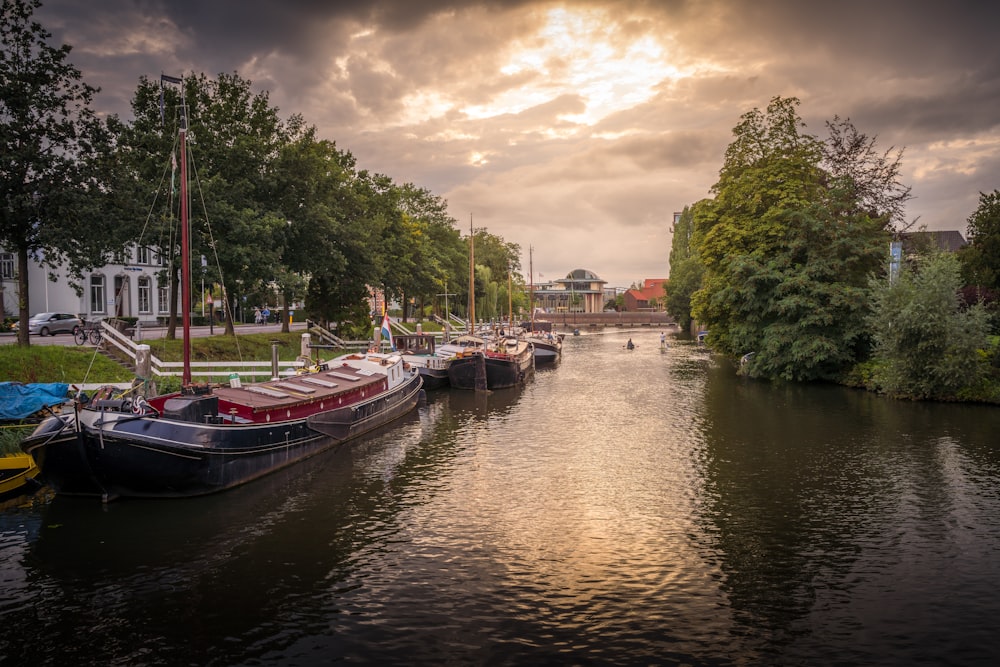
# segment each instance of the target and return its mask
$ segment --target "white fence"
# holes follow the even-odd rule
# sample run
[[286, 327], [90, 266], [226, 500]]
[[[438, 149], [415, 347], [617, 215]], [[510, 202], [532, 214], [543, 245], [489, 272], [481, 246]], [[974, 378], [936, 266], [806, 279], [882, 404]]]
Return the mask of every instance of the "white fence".
[[[210, 381], [214, 378], [221, 381], [228, 380], [233, 373], [237, 373], [241, 378], [247, 378], [251, 381], [264, 380], [271, 378], [274, 368], [274, 361], [192, 361], [190, 363], [192, 377], [198, 377]], [[130, 337], [107, 322], [101, 321], [102, 344], [114, 347], [127, 357], [134, 367], [138, 367], [137, 358], [141, 343], [134, 342]], [[300, 357], [294, 361], [277, 361], [278, 375], [293, 375], [308, 363], [303, 358], [309, 358], [311, 351], [310, 345], [311, 335], [304, 332], [301, 339]], [[150, 378], [180, 376], [183, 372], [183, 362], [172, 362], [162, 361], [150, 352]]]

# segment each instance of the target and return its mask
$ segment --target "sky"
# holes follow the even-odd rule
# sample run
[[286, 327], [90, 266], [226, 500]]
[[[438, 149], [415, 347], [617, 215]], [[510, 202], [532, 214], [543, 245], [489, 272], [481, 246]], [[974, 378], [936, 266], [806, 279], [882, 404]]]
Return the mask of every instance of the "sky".
[[324, 137], [355, 156], [359, 167], [426, 189], [445, 200], [464, 235], [472, 224], [521, 247], [524, 278], [540, 282], [562, 278], [576, 268], [590, 269], [614, 288], [668, 276], [673, 214], [709, 195], [740, 116], [777, 96], [798, 98], [806, 131], [824, 138], [826, 120], [849, 119], [859, 131], [876, 138], [879, 151], [903, 150], [901, 181], [913, 189], [906, 219], [931, 230], [965, 230], [982, 193], [1000, 189], [1000, 4], [973, 0], [841, 0], [822, 4], [798, 0], [520, 1], [378, 0], [45, 0], [34, 16], [52, 35], [51, 43], [73, 46], [69, 58], [89, 84], [100, 88], [93, 108], [131, 120], [129, 102], [141, 76], [236, 73], [267, 94], [283, 119], [298, 113]]

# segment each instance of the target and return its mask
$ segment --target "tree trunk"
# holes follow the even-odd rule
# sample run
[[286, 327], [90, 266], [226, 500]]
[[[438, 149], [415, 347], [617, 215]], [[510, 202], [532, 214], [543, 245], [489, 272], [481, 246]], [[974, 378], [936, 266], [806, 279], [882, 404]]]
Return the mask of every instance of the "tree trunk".
[[28, 254], [26, 245], [18, 248], [18, 290], [17, 294], [19, 323], [18, 336], [18, 345], [30, 346], [28, 323], [30, 317], [28, 291]]

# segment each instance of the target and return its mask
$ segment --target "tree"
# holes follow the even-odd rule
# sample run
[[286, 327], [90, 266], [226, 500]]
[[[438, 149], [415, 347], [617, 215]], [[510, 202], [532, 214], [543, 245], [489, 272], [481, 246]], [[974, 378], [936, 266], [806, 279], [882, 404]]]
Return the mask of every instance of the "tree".
[[1000, 290], [1000, 191], [996, 190], [990, 193], [980, 193], [979, 204], [975, 212], [971, 214], [967, 221], [967, 236], [969, 243], [960, 252], [963, 274], [968, 285], [994, 290]]
[[875, 388], [888, 394], [919, 399], [932, 398], [955, 398], [962, 390], [976, 386], [987, 371], [986, 363], [978, 351], [987, 348], [988, 323], [985, 309], [980, 304], [965, 308], [959, 293], [962, 284], [958, 258], [953, 254], [936, 251], [903, 265], [893, 283], [883, 278], [873, 279], [874, 309], [868, 320], [875, 342], [874, 359], [877, 363], [873, 376]]
[[[269, 286], [286, 273], [280, 260], [287, 241], [288, 218], [276, 203], [276, 165], [281, 148], [290, 141], [293, 130], [281, 120], [264, 93], [252, 94], [250, 82], [234, 74], [221, 74], [214, 80], [202, 75], [189, 75], [181, 83], [187, 108], [191, 189], [191, 257], [206, 256], [214, 278], [238, 285], [246, 292], [270, 292]], [[180, 91], [142, 77], [132, 101], [134, 120], [123, 130], [121, 152], [135, 174], [136, 181], [147, 184], [150, 190], [158, 183], [170, 189], [171, 194], [161, 197], [177, 206], [177, 198], [172, 195], [177, 180], [164, 178], [174, 153], [180, 115]], [[142, 232], [139, 243], [159, 247], [165, 257], [175, 257], [178, 217], [168, 210], [161, 225], [135, 225]], [[226, 331], [233, 335], [232, 300], [228, 298]], [[298, 119], [292, 119], [292, 128], [300, 127]], [[173, 336], [173, 316], [169, 335]], [[176, 276], [176, 261], [171, 269]]]
[[703, 269], [697, 251], [697, 243], [692, 243], [695, 227], [694, 220], [696, 211], [702, 211], [712, 206], [711, 200], [701, 200], [692, 207], [685, 206], [679, 219], [674, 226], [669, 260], [670, 266], [669, 282], [667, 286], [666, 311], [673, 316], [682, 330], [686, 331], [690, 329], [692, 323], [691, 306], [691, 296], [701, 285]]
[[29, 345], [27, 322], [31, 312], [28, 297], [28, 263], [30, 257], [53, 269], [68, 264], [76, 277], [87, 268], [104, 263], [112, 249], [106, 200], [111, 192], [101, 168], [107, 166], [113, 137], [90, 108], [96, 89], [83, 82], [81, 72], [67, 61], [71, 46], [51, 47], [47, 42], [51, 35], [31, 17], [40, 5], [39, 0], [2, 0], [0, 7], [0, 193], [0, 244], [17, 254], [18, 277], [19, 345]]
[[795, 98], [773, 98], [765, 114], [756, 109], [741, 117], [714, 190], [717, 199], [695, 221], [694, 245], [704, 269], [703, 285], [692, 297], [692, 315], [709, 328], [709, 342], [716, 349], [734, 358], [753, 352], [743, 371], [753, 376], [792, 380], [835, 379], [866, 354], [867, 275], [879, 269], [888, 248], [889, 228], [897, 221], [910, 191], [897, 183], [898, 160], [873, 153], [873, 142], [845, 122], [830, 123], [831, 139], [826, 142], [803, 132]]

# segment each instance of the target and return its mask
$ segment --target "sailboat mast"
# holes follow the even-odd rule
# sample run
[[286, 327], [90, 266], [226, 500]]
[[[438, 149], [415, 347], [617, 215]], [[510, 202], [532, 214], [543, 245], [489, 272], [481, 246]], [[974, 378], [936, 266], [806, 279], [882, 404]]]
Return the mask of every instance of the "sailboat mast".
[[470, 326], [469, 333], [472, 334], [475, 332], [475, 324], [476, 320], [475, 313], [474, 276], [474, 233], [472, 223], [472, 216], [470, 213], [470, 264], [469, 287], [469, 310]]
[[512, 300], [512, 279], [510, 266], [508, 266], [508, 332], [512, 335], [514, 330], [513, 323]]
[[181, 272], [183, 356], [182, 385], [190, 385], [192, 380], [191, 369], [190, 337], [191, 289], [190, 244], [189, 214], [188, 210], [186, 130], [187, 126], [186, 105], [182, 83], [181, 88], [181, 108], [179, 128], [179, 140], [181, 180], [180, 184], [181, 230]]
[[534, 330], [533, 318], [534, 312], [534, 300], [533, 293], [534, 295], [533, 280], [533, 249], [529, 244], [529, 307], [530, 315], [529, 319], [530, 323], [530, 328], [533, 333]]

